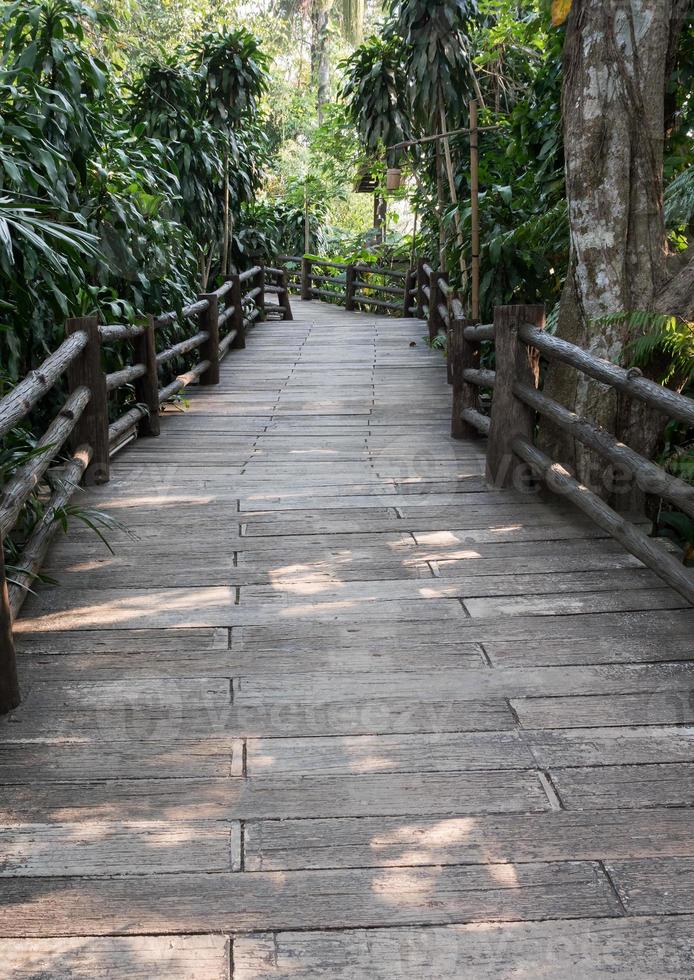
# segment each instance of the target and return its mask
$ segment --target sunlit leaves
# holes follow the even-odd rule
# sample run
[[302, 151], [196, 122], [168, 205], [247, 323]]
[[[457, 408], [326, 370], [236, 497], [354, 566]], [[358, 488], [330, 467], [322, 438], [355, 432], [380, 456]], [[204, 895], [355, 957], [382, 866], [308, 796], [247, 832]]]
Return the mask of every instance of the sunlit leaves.
[[377, 37], [371, 37], [363, 44], [340, 66], [345, 74], [341, 94], [348, 107], [351, 118], [356, 126], [367, 149], [373, 152], [381, 145], [387, 147], [407, 139], [410, 132], [407, 110], [407, 78], [402, 58], [402, 47], [397, 39], [382, 40]]
[[387, 36], [399, 38], [404, 45], [404, 59], [408, 82], [408, 94], [416, 120], [426, 132], [438, 131], [440, 123], [438, 112], [443, 105], [453, 116], [467, 100], [472, 90], [472, 57], [469, 36], [478, 12], [476, 0], [392, 0], [390, 7], [391, 18], [387, 28]]
[[571, 10], [573, 0], [552, 0], [551, 9], [551, 17], [552, 25], [556, 27], [561, 26], [567, 19]]

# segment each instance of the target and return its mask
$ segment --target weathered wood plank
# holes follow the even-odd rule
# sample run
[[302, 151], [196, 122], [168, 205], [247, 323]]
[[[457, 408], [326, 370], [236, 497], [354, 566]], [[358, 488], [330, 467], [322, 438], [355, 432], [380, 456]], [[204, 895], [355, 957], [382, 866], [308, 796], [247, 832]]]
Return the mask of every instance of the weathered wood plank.
[[171, 696], [168, 704], [154, 694], [151, 698], [130, 696], [105, 708], [86, 705], [59, 713], [34, 704], [30, 693], [27, 701], [9, 716], [5, 724], [0, 723], [0, 742], [43, 741], [49, 738], [80, 740], [184, 739], [209, 738], [230, 735], [237, 737], [286, 737], [344, 735], [367, 735], [375, 731], [383, 734], [512, 730], [517, 722], [505, 700], [465, 701], [417, 701], [415, 692], [411, 698], [381, 698], [359, 703], [355, 700], [333, 703], [293, 703], [250, 706], [197, 703], [190, 705]]
[[572, 810], [588, 810], [601, 808], [613, 811], [619, 809], [627, 810], [641, 807], [682, 806], [694, 807], [694, 764], [672, 764], [641, 764], [602, 766], [594, 768], [561, 768], [552, 771], [552, 779], [565, 806]]
[[689, 762], [694, 760], [694, 728], [681, 726], [647, 728], [595, 728], [583, 731], [579, 730], [529, 731], [521, 734], [523, 741], [532, 748], [533, 754], [539, 765], [547, 768], [585, 766], [607, 766], [624, 764]]
[[584, 613], [670, 609], [689, 609], [689, 603], [669, 588], [652, 588], [643, 590], [635, 589], [631, 590], [557, 594], [551, 595], [528, 596], [521, 598], [474, 598], [467, 601], [466, 606], [471, 616], [482, 618], [501, 615], [514, 616], [574, 615]]
[[415, 920], [425, 924], [546, 918], [620, 916], [620, 905], [602, 869], [595, 863], [557, 863], [428, 868], [405, 868], [277, 873], [137, 876], [133, 878], [63, 880], [22, 878], [0, 881], [0, 936], [31, 936], [120, 933], [125, 934], [172, 933], [203, 929], [234, 932], [265, 929], [353, 928], [405, 924]]
[[523, 727], [539, 729], [568, 728], [591, 728], [605, 726], [694, 725], [694, 691], [665, 692], [655, 691], [643, 694], [624, 694], [613, 696], [564, 697], [513, 699], [512, 705]]
[[[135, 629], [147, 623], [153, 628], [175, 628], [216, 627], [273, 622], [282, 614], [274, 603], [237, 603], [236, 589], [232, 587], [191, 587], [163, 589], [136, 588], [128, 589], [58, 589], [43, 590], [28, 600], [24, 616], [16, 623], [18, 633], [51, 630], [64, 631], [72, 628], [98, 630], [105, 628]], [[410, 599], [354, 602], [346, 596], [333, 602], [319, 602], [310, 593], [283, 614], [289, 617], [307, 620], [350, 620], [355, 617], [378, 622], [386, 613], [405, 619], [412, 616]], [[457, 599], [433, 599], [418, 604], [417, 619], [437, 622], [444, 619], [464, 620], [465, 614]]]
[[549, 801], [535, 772], [514, 770], [497, 772], [433, 773], [394, 773], [329, 776], [280, 776], [234, 779], [146, 778], [89, 783], [80, 781], [0, 786], [0, 822], [44, 822], [112, 819], [115, 812], [121, 820], [162, 819], [205, 819], [209, 817], [244, 820], [350, 816], [451, 815], [512, 812], [525, 813], [549, 809]]
[[649, 860], [619, 861], [609, 861], [609, 870], [627, 913], [640, 915], [649, 914], [667, 915], [688, 913], [694, 911], [694, 859], [681, 857], [673, 858], [663, 857]]
[[230, 942], [225, 936], [201, 936], [157, 936], [86, 938], [15, 939], [0, 941], [0, 961], [12, 980], [102, 980], [126, 977], [135, 980], [229, 980]]
[[503, 815], [418, 820], [399, 818], [352, 818], [324, 820], [249, 821], [244, 827], [244, 865], [247, 871], [266, 871], [332, 868], [434, 865], [480, 863], [627, 859], [672, 856], [694, 857], [693, 817], [690, 809], [664, 809], [618, 812], [591, 811], [583, 812], [549, 811], [544, 813]]
[[80, 781], [88, 782], [97, 779], [126, 779], [136, 773], [138, 778], [241, 776], [243, 769], [243, 746], [239, 740], [219, 737], [195, 740], [158, 741], [142, 739], [134, 741], [79, 743], [60, 741], [37, 743], [4, 742], [0, 744], [0, 781], [6, 784], [23, 784], [35, 782]]
[[189, 872], [240, 871], [240, 824], [236, 822], [220, 822], [184, 821], [172, 823], [167, 821], [151, 822], [80, 821], [79, 823], [23, 824], [12, 826], [0, 826], [0, 878], [29, 877], [100, 876]]
[[238, 937], [234, 943], [235, 980], [292, 980], [299, 975], [303, 980], [351, 980], [357, 976], [377, 980], [498, 980], [502, 977], [538, 978], [565, 977], [574, 980], [610, 980], [627, 969], [630, 980], [651, 980], [655, 977], [680, 980], [690, 975], [694, 950], [694, 916], [677, 918], [599, 919], [436, 927], [377, 930], [277, 933]]
[[533, 756], [514, 731], [496, 733], [400, 735], [396, 736], [376, 735], [356, 737], [260, 739], [250, 739], [247, 744], [247, 768], [250, 776], [290, 773], [321, 775], [391, 772], [439, 772], [484, 769], [528, 769], [533, 767]]
[[688, 697], [694, 677], [694, 663], [654, 664], [551, 667], [528, 670], [521, 668], [471, 669], [442, 668], [436, 671], [354, 671], [350, 674], [323, 671], [298, 673], [280, 676], [258, 672], [243, 673], [235, 688], [235, 703], [246, 705], [257, 705], [295, 701], [323, 703], [374, 698], [410, 696], [417, 690], [422, 698], [443, 699], [452, 692], [461, 701], [487, 698], [554, 697], [563, 695], [567, 689], [578, 695], [598, 695], [660, 692], [664, 694], [672, 692]]

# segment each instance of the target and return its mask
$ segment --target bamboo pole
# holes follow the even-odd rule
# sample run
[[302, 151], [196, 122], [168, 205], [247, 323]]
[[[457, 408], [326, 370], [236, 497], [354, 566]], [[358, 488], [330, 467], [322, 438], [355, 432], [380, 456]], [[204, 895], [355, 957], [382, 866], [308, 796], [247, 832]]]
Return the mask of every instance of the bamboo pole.
[[435, 144], [436, 181], [437, 191], [437, 212], [439, 231], [439, 264], [440, 268], [445, 268], [445, 235], [443, 223], [444, 202], [443, 177], [443, 166], [441, 156], [441, 146], [440, 141]]
[[229, 265], [230, 214], [230, 193], [229, 170], [229, 152], [227, 148], [225, 152], [224, 161], [225, 176], [224, 185], [224, 201], [223, 205], [224, 213], [223, 248], [221, 267], [221, 273], [223, 277], [227, 277]]
[[[419, 139], [406, 141], [387, 147], [386, 150], [388, 152], [400, 150], [458, 135], [469, 134], [471, 131], [470, 127], [464, 127], [453, 130], [446, 131]], [[502, 128], [500, 124], [478, 127], [478, 132], [496, 130]]]
[[[463, 284], [467, 278], [467, 269], [464, 254], [464, 238], [461, 219], [458, 207], [458, 198], [452, 161], [449, 138], [446, 136], [442, 139], [444, 150], [451, 202], [455, 208], [455, 220], [459, 251], [459, 263]], [[446, 114], [443, 102], [440, 102], [440, 118], [442, 129], [446, 133], [447, 125]]]
[[471, 100], [469, 104], [470, 122], [471, 193], [471, 247], [472, 255], [471, 264], [472, 276], [471, 313], [473, 322], [478, 324], [480, 315], [480, 233], [479, 210], [479, 152], [478, 119], [478, 105], [476, 100]]

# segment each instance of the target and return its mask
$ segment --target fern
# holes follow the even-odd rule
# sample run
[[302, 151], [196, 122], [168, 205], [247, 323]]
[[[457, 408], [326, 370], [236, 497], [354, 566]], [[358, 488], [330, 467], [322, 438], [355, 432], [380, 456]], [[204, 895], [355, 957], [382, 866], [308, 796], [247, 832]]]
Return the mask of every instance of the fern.
[[607, 326], [616, 325], [625, 325], [630, 333], [640, 334], [626, 344], [622, 353], [622, 361], [638, 367], [647, 367], [657, 355], [665, 354], [669, 359], [669, 363], [659, 380], [663, 384], [667, 384], [675, 378], [687, 385], [694, 379], [694, 324], [676, 316], [659, 314], [643, 310], [613, 314], [595, 319], [594, 323]]
[[686, 226], [694, 219], [694, 165], [684, 170], [669, 183], [664, 196], [666, 227], [670, 229]]

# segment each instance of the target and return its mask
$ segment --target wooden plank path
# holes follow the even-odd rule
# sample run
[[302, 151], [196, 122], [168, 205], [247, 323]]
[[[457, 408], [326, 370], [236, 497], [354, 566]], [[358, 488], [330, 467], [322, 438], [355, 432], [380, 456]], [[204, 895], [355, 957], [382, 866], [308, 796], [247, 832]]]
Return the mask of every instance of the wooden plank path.
[[85, 493], [82, 501], [122, 519], [135, 536], [114, 535], [114, 557], [86, 530], [75, 529], [51, 549], [47, 572], [61, 581], [31, 597], [16, 628], [25, 703], [0, 725], [0, 976], [193, 980], [384, 980], [432, 978], [690, 978], [694, 973], [694, 610], [569, 507], [508, 491], [486, 491], [482, 445], [449, 439], [450, 396], [441, 355], [427, 350], [420, 322], [353, 314], [315, 303], [297, 303], [295, 322], [261, 324], [223, 366], [221, 387], [195, 390], [186, 413], [167, 412], [159, 440], [142, 440], [114, 460], [112, 483]]

